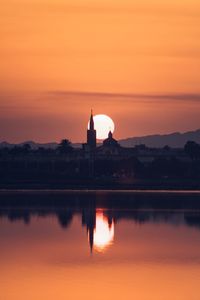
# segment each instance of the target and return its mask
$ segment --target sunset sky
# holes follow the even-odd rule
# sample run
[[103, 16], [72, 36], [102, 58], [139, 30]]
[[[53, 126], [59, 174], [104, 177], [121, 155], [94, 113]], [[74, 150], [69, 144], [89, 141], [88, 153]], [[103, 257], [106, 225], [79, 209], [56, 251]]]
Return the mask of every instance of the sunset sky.
[[19, 142], [27, 140], [34, 140], [39, 142], [58, 141], [63, 138], [68, 138], [74, 142], [85, 140], [87, 123], [91, 107], [95, 114], [107, 114], [114, 120], [116, 127], [115, 135], [116, 139], [158, 133], [181, 132], [200, 128], [199, 114], [200, 110], [200, 0], [58, 0], [0, 0], [0, 129], [0, 141]]

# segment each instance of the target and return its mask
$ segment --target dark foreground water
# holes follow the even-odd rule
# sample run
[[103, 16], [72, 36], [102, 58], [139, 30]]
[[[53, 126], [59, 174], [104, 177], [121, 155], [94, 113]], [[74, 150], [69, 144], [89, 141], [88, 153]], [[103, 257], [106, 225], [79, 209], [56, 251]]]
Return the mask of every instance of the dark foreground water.
[[200, 300], [200, 195], [186, 194], [148, 194], [102, 193], [76, 193], [71, 194], [53, 195], [49, 193], [42, 194], [36, 193], [0, 194], [0, 300], [47, 300], [102, 299], [173, 300]]

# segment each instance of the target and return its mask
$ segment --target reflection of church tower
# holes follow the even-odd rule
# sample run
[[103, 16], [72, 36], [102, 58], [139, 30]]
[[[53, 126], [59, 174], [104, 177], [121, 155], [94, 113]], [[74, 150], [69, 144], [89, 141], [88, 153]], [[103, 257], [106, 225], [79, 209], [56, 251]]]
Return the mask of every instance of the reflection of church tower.
[[94, 123], [92, 110], [91, 109], [91, 113], [89, 125], [89, 129], [87, 131], [87, 145], [92, 149], [96, 148], [96, 130], [94, 128]]
[[83, 210], [82, 219], [82, 224], [85, 225], [86, 225], [87, 229], [89, 245], [90, 245], [90, 250], [92, 254], [93, 249], [94, 237], [94, 231], [96, 224], [96, 212], [95, 208], [90, 208], [88, 209]]
[[89, 207], [91, 208], [87, 208], [83, 209], [82, 214], [82, 225], [86, 225], [87, 231], [88, 240], [90, 247], [91, 254], [93, 251], [93, 247], [94, 245], [96, 251], [100, 252], [104, 251], [107, 247], [113, 244], [114, 236], [114, 221], [112, 216], [112, 212], [107, 212], [105, 215], [102, 209], [97, 209], [94, 207]]
[[89, 238], [90, 250], [92, 254], [93, 251], [94, 237], [94, 227], [95, 226], [91, 225], [88, 227], [88, 232]]

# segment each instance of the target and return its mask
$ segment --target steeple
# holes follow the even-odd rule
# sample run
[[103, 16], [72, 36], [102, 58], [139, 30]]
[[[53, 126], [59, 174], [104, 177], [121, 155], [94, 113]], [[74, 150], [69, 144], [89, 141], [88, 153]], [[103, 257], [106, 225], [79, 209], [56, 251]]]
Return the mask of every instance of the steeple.
[[111, 130], [110, 129], [108, 136], [109, 139], [112, 139], [113, 137]]
[[87, 144], [90, 148], [91, 150], [96, 148], [96, 130], [94, 129], [94, 125], [93, 112], [91, 108], [91, 112], [89, 124], [89, 129], [87, 131]]
[[92, 254], [93, 250], [94, 238], [94, 228], [92, 227], [93, 228], [89, 228], [88, 231], [89, 239], [90, 251]]
[[94, 130], [94, 124], [93, 115], [93, 111], [91, 108], [91, 112], [90, 121], [89, 128], [90, 130]]

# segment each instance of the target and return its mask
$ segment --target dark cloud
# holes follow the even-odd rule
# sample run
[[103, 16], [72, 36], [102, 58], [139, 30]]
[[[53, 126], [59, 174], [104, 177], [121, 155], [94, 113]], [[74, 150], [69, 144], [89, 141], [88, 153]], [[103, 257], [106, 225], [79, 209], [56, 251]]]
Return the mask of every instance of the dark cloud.
[[50, 96], [56, 97], [67, 98], [72, 96], [81, 97], [95, 97], [102, 98], [102, 100], [105, 98], [120, 98], [138, 100], [136, 99], [164, 100], [169, 100], [196, 101], [200, 101], [200, 93], [179, 93], [159, 94], [146, 94], [118, 93], [92, 92], [72, 91], [51, 91], [47, 93]]

